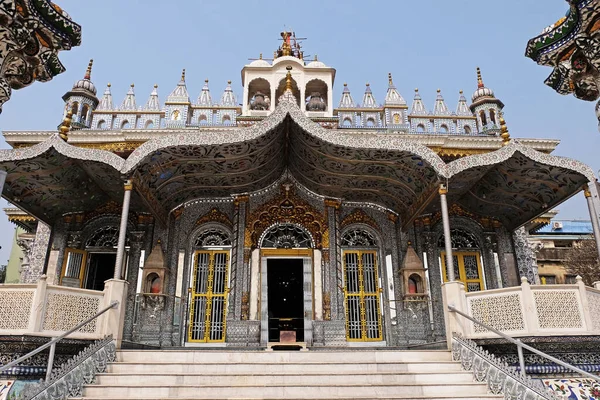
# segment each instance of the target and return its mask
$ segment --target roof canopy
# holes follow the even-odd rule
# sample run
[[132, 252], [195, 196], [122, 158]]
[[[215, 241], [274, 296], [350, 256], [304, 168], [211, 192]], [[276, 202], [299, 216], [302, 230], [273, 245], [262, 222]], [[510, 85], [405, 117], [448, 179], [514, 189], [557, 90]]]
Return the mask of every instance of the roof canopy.
[[300, 183], [315, 193], [348, 201], [376, 204], [398, 214], [404, 223], [424, 212], [435, 212], [439, 202], [434, 201], [439, 183], [448, 181], [450, 202], [478, 215], [498, 219], [510, 229], [515, 228], [577, 193], [585, 183], [595, 179], [590, 168], [576, 161], [544, 154], [515, 142], [495, 152], [462, 158], [447, 165], [431, 148], [394, 136], [349, 133], [325, 129], [305, 116], [293, 101], [282, 101], [272, 115], [251, 127], [227, 131], [184, 131], [147, 142], [138, 148], [125, 160], [109, 152], [71, 146], [56, 136], [26, 150], [0, 150], [0, 168], [9, 171], [3, 196], [16, 205], [51, 224], [64, 213], [90, 210], [110, 200], [120, 202], [123, 195], [122, 178], [133, 178], [136, 194], [131, 201], [136, 210], [150, 212], [164, 224], [170, 211], [187, 202], [200, 198], [223, 197], [257, 191], [272, 184], [288, 171]]

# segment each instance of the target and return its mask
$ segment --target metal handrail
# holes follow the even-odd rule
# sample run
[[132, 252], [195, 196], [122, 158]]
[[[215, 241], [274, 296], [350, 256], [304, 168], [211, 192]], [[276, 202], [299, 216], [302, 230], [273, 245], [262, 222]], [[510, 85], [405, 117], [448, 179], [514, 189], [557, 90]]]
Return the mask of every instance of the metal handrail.
[[525, 368], [525, 363], [523, 353], [523, 348], [528, 350], [557, 364], [595, 380], [600, 381], [600, 376], [594, 375], [566, 362], [558, 359], [550, 355], [523, 343], [520, 339], [515, 339], [496, 329], [482, 322], [481, 322], [450, 305], [447, 306], [449, 310], [458, 314], [496, 334], [512, 343], [517, 345], [521, 373], [524, 377], [526, 375]]
[[39, 347], [9, 363], [0, 367], [0, 374], [12, 367], [50, 347], [50, 351], [49, 356], [46, 374], [46, 380], [48, 381], [50, 377], [53, 365], [56, 343], [71, 334], [75, 332], [109, 310], [118, 306], [119, 302], [114, 301], [107, 307], [103, 309], [93, 316], [87, 319], [68, 331]]

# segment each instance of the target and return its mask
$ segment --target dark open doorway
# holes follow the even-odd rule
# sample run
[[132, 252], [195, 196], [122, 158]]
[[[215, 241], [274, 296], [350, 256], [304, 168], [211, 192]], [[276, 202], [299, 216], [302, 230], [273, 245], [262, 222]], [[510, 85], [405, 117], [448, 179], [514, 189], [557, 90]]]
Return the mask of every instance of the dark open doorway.
[[294, 331], [296, 335], [296, 341], [300, 342], [304, 342], [304, 302], [303, 279], [303, 259], [267, 259], [268, 304], [269, 328], [269, 342], [279, 342], [281, 331], [287, 332]]
[[84, 288], [94, 290], [104, 290], [104, 282], [109, 279], [112, 279], [114, 275], [114, 270], [116, 259], [116, 253], [89, 253], [89, 262], [87, 270], [87, 275]]

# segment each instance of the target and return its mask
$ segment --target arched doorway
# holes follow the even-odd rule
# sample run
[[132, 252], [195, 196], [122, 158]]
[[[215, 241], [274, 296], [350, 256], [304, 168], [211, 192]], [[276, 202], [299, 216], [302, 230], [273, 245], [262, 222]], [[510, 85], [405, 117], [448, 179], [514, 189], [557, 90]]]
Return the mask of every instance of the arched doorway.
[[193, 256], [191, 274], [189, 316], [187, 335], [187, 342], [194, 343], [225, 342], [227, 298], [229, 283], [229, 271], [231, 244], [231, 233], [219, 226], [208, 226], [204, 229], [202, 228], [194, 239], [192, 244]]
[[347, 230], [342, 236], [342, 256], [344, 279], [344, 288], [346, 315], [346, 332], [348, 341], [383, 341], [382, 326], [382, 318], [380, 305], [380, 293], [378, 253], [378, 245], [375, 236], [367, 230], [360, 227], [355, 227]]
[[[453, 252], [452, 253], [453, 259], [455, 280], [464, 282], [466, 292], [485, 290], [484, 276], [482, 271], [481, 254], [478, 240], [472, 233], [462, 229], [451, 229], [450, 233]], [[441, 260], [443, 281], [448, 281], [447, 275], [445, 251], [440, 250], [440, 256]], [[442, 235], [438, 242], [438, 248], [444, 249], [444, 235]]]
[[261, 314], [261, 343], [268, 344], [312, 343], [313, 291], [313, 258], [314, 240], [310, 232], [300, 225], [292, 223], [276, 223], [266, 229], [260, 237], [259, 241], [261, 265], [260, 294]]

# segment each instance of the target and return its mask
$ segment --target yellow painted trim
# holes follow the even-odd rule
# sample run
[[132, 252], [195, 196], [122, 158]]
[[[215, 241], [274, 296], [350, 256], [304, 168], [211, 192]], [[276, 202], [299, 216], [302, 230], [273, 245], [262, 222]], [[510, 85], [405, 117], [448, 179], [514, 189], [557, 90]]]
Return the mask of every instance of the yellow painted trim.
[[267, 256], [294, 257], [313, 257], [313, 249], [281, 249], [267, 248], [260, 250], [260, 256], [263, 257]]
[[85, 272], [87, 265], [86, 263], [87, 259], [88, 252], [84, 250], [75, 249], [71, 248], [66, 248], [63, 259], [63, 264], [61, 269], [60, 282], [61, 286], [64, 278], [69, 258], [69, 254], [73, 253], [76, 254], [83, 254], [81, 262], [79, 278], [79, 287], [82, 288], [83, 280], [84, 275], [85, 277]]
[[[452, 253], [454, 258], [455, 255], [458, 259], [459, 273], [459, 277], [455, 277], [457, 281], [463, 282], [465, 285], [465, 291], [469, 292], [468, 287], [468, 283], [479, 283], [481, 290], [485, 290], [483, 278], [483, 271], [481, 263], [481, 254], [479, 251], [471, 252], [458, 251]], [[466, 273], [464, 263], [464, 256], [475, 256], [477, 264], [479, 279], [466, 279]], [[445, 251], [441, 251], [440, 256], [442, 261], [443, 279], [444, 282], [447, 282], [446, 262]]]

